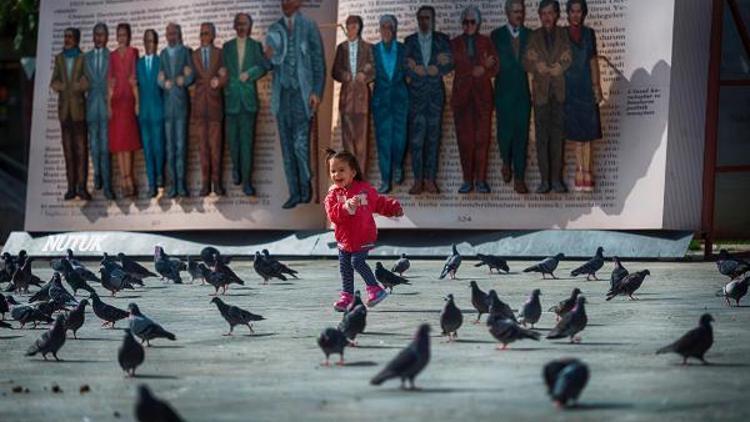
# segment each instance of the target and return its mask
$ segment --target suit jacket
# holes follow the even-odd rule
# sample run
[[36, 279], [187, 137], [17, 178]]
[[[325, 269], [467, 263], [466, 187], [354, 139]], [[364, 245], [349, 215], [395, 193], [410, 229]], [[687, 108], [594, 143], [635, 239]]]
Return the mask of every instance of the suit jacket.
[[[534, 103], [540, 105], [546, 104], [553, 94], [559, 103], [565, 102], [565, 70], [569, 67], [572, 60], [572, 54], [566, 29], [562, 27], [555, 27], [554, 34], [554, 42], [548, 50], [545, 41], [544, 28], [540, 28], [533, 31], [530, 37], [527, 51], [524, 57], [524, 64], [527, 71], [533, 75]], [[548, 73], [540, 74], [536, 69], [539, 62], [550, 66], [559, 65], [561, 70], [558, 74], [552, 75]]]
[[[203, 67], [202, 46], [192, 52], [192, 58], [193, 68], [195, 72], [194, 83], [189, 89], [191, 98], [191, 119], [206, 119], [210, 121], [217, 121], [221, 122], [223, 118], [222, 95], [221, 91], [226, 81], [226, 76], [221, 76], [218, 71], [223, 67], [222, 50], [214, 46], [210, 46], [209, 63], [208, 69]], [[218, 86], [215, 88], [211, 87], [210, 82], [215, 76], [218, 80]]]
[[163, 98], [162, 91], [158, 81], [158, 75], [161, 70], [160, 56], [154, 54], [152, 61], [150, 72], [146, 69], [146, 55], [139, 58], [136, 65], [136, 76], [138, 85], [139, 99], [139, 113], [138, 120], [144, 122], [157, 122], [163, 120], [164, 115], [163, 108]]
[[[455, 65], [455, 70], [451, 101], [452, 107], [463, 107], [475, 100], [492, 108], [493, 99], [492, 80], [499, 67], [499, 61], [490, 38], [481, 34], [475, 34], [475, 56], [473, 61], [469, 56], [465, 36], [461, 35], [451, 40], [451, 48]], [[482, 76], [476, 77], [472, 75], [474, 67], [479, 65], [484, 67], [485, 71]], [[489, 66], [486, 61], [493, 58], [493, 63]]]
[[84, 94], [88, 86], [85, 76], [84, 67], [84, 58], [83, 54], [78, 55], [74, 60], [72, 68], [71, 77], [68, 76], [64, 56], [62, 52], [55, 56], [53, 73], [50, 86], [58, 84], [63, 88], [58, 94], [58, 117], [61, 122], [70, 117], [72, 121], [80, 122], [85, 120], [85, 99]]
[[[325, 71], [326, 67], [323, 43], [316, 23], [298, 11], [294, 18], [294, 34], [297, 44], [297, 77], [300, 89], [305, 106], [306, 115], [308, 119], [313, 115], [309, 105], [308, 99], [312, 93], [322, 99], [325, 86]], [[277, 73], [284, 64], [284, 56], [292, 52], [287, 51], [288, 41], [288, 33], [285, 18], [283, 17], [271, 25], [268, 30], [268, 35], [281, 39], [282, 50], [276, 52], [272, 61], [275, 72], [273, 79], [271, 104], [273, 114], [278, 116], [281, 97], [281, 75]]]
[[[432, 48], [429, 63], [424, 63], [417, 33], [410, 35], [405, 39], [404, 43], [406, 50], [406, 60], [412, 59], [418, 65], [422, 65], [426, 68], [431, 65], [438, 67], [438, 74], [434, 76], [427, 75], [423, 76], [419, 76], [415, 71], [406, 66], [407, 82], [411, 96], [411, 101], [413, 105], [417, 105], [422, 102], [442, 102], [444, 98], [444, 88], [443, 77], [453, 70], [453, 62], [449, 38], [446, 34], [435, 31], [432, 36]], [[447, 57], [447, 62], [443, 63], [439, 63], [438, 56]]]
[[[332, 72], [333, 79], [341, 83], [339, 109], [343, 113], [367, 114], [369, 110], [369, 104], [370, 94], [369, 83], [373, 81], [375, 76], [374, 60], [372, 50], [372, 45], [360, 39], [357, 44], [358, 44], [356, 69], [352, 70], [349, 58], [349, 41], [344, 41], [337, 46]], [[357, 82], [355, 79], [357, 73], [363, 73], [365, 76], [365, 82]], [[351, 80], [345, 80], [351, 74]]]
[[[190, 49], [181, 44], [174, 55], [174, 61], [171, 60], [167, 48], [163, 49], [160, 54], [161, 71], [164, 75], [164, 79], [159, 82], [159, 86], [164, 90], [163, 94], [164, 114], [165, 119], [174, 118], [186, 118], [189, 102], [187, 88], [193, 81], [195, 73], [192, 67], [192, 60], [190, 54]], [[177, 76], [183, 76], [184, 80], [183, 86], [179, 87], [176, 83]], [[172, 81], [172, 86], [168, 89], [164, 86], [167, 80]], [[191, 72], [186, 75], [184, 71], [185, 67], [190, 67]]]
[[375, 79], [372, 102], [373, 112], [376, 116], [382, 112], [386, 112], [389, 110], [403, 110], [408, 108], [408, 91], [406, 83], [405, 54], [405, 48], [402, 42], [391, 41], [395, 44], [391, 48], [397, 48], [397, 57], [392, 76], [393, 77], [389, 78], [385, 68], [384, 61], [380, 53], [381, 43], [376, 44], [373, 48], [375, 65]]
[[527, 74], [523, 64], [523, 60], [527, 49], [528, 41], [531, 31], [525, 27], [520, 27], [518, 36], [519, 44], [517, 56], [512, 44], [512, 38], [508, 26], [504, 25], [491, 33], [491, 37], [499, 59], [500, 65], [495, 81], [495, 102], [498, 107], [517, 107], [523, 105], [527, 107], [530, 100], [528, 80]]
[[88, 89], [86, 97], [86, 113], [87, 121], [92, 122], [103, 119], [108, 119], [108, 109], [107, 105], [108, 99], [108, 75], [110, 51], [106, 48], [102, 48], [101, 67], [97, 70], [96, 63], [96, 51], [93, 49], [84, 55], [84, 69], [88, 84]]
[[[245, 43], [245, 49], [242, 66], [238, 64], [237, 42], [235, 38], [223, 44], [222, 53], [222, 63], [227, 72], [224, 89], [225, 101], [225, 110], [227, 114], [238, 114], [242, 112], [257, 112], [259, 108], [256, 81], [264, 76], [271, 66], [264, 57], [260, 43], [248, 37]], [[238, 78], [242, 72], [247, 72], [249, 77], [244, 83]]]

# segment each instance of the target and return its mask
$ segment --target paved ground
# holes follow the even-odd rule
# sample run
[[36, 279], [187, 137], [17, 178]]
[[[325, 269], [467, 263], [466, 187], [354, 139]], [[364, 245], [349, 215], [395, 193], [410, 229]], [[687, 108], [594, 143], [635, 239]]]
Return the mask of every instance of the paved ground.
[[[466, 260], [456, 281], [436, 280], [442, 262], [415, 261], [409, 274], [414, 286], [400, 289], [368, 315], [368, 333], [360, 338], [360, 348], [347, 349], [348, 366], [328, 369], [318, 365], [323, 357], [314, 340], [322, 328], [336, 324], [341, 316], [330, 309], [338, 289], [337, 262], [328, 260], [291, 262], [303, 275], [303, 279], [263, 287], [247, 261], [233, 264], [247, 282], [245, 287], [232, 287], [225, 300], [266, 316], [269, 320], [257, 324], [254, 337], [239, 326], [234, 337], [221, 337], [228, 328], [213, 305], [209, 304], [211, 288], [197, 284], [177, 286], [150, 279], [146, 288], [104, 300], [124, 308], [131, 300], [138, 303], [142, 311], [178, 335], [177, 342], [158, 341], [148, 350], [138, 379], [125, 379], [115, 359], [123, 332], [103, 328], [90, 311], [78, 340], [68, 340], [60, 354], [66, 361], [58, 363], [23, 356], [23, 352], [43, 330], [0, 330], [0, 421], [131, 420], [136, 385], [147, 382], [159, 397], [168, 399], [187, 420], [197, 421], [406, 420], [460, 420], [661, 421], [748, 420], [750, 409], [746, 402], [750, 380], [750, 307], [726, 308], [714, 294], [723, 281], [711, 263], [625, 263], [631, 271], [648, 267], [653, 275], [643, 285], [638, 303], [618, 298], [608, 303], [602, 299], [609, 283], [567, 279], [548, 282], [518, 271], [529, 263], [511, 262], [511, 275], [490, 275]], [[497, 351], [484, 325], [465, 324], [459, 334], [460, 343], [447, 344], [436, 334], [432, 339], [432, 361], [417, 381], [422, 391], [402, 392], [394, 380], [381, 387], [369, 386], [369, 378], [409, 341], [418, 323], [430, 322], [437, 332], [443, 295], [453, 293], [467, 320], [475, 316], [469, 301], [468, 281], [475, 278], [483, 289], [496, 288], [502, 299], [517, 308], [533, 288], [542, 288], [544, 309], [568, 295], [573, 286], [579, 286], [589, 298], [589, 323], [580, 345], [549, 341], [515, 343], [509, 351]], [[546, 396], [540, 373], [543, 363], [564, 356], [575, 356], [589, 364], [592, 376], [577, 410], [561, 412], [553, 407]], [[700, 314], [707, 311], [715, 315], [715, 344], [706, 357], [714, 365], [682, 367], [678, 355], [654, 356], [654, 351], [696, 325]], [[553, 314], [545, 312], [539, 325], [543, 333], [555, 323]], [[563, 262], [558, 275], [567, 274], [578, 262]], [[47, 279], [51, 272], [40, 262], [38, 274]], [[11, 393], [14, 385], [30, 389], [28, 394]], [[81, 396], [79, 386], [89, 384], [91, 392]], [[64, 392], [53, 395], [51, 385], [58, 384]]]

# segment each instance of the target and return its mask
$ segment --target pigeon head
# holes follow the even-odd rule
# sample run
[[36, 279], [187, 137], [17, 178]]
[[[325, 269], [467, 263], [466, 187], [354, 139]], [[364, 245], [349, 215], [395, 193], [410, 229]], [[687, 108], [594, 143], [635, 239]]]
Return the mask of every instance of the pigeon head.
[[58, 284], [61, 283], [61, 274], [58, 272], [54, 272], [52, 277], [51, 282]]
[[452, 302], [454, 301], [454, 297], [453, 294], [449, 294], [443, 299], [448, 302]]
[[215, 297], [209, 302], [211, 303], [220, 304], [218, 303], [223, 303], [223, 302], [220, 298], [216, 297]]
[[421, 324], [418, 328], [415, 334], [415, 338], [419, 340], [429, 340], [430, 325], [428, 324]]
[[721, 249], [719, 252], [719, 258], [724, 259], [726, 259], [727, 258], [729, 254], [727, 250], [725, 249]]
[[362, 305], [358, 305], [350, 312], [353, 314], [366, 314], [367, 312], [366, 307]]
[[532, 292], [532, 297], [537, 297], [541, 295], [541, 290], [539, 289], [534, 289]]
[[80, 300], [79, 303], [79, 307], [84, 308], [85, 308], [85, 306], [89, 305], [89, 304], [88, 300], [84, 298], [85, 299]]
[[566, 256], [562, 253], [559, 253], [555, 255], [555, 258], [559, 260], [564, 258]]
[[641, 271], [641, 273], [644, 277], [646, 276], [650, 276], [651, 274], [649, 270], [648, 269], [644, 269], [646, 270]]
[[128, 311], [129, 311], [131, 315], [137, 316], [141, 316], [142, 315], [136, 303], [130, 303], [128, 306]]
[[401, 258], [406, 258], [406, 254], [405, 253], [401, 253]]
[[55, 325], [61, 325], [65, 323], [65, 315], [61, 313], [59, 313], [56, 317], [55, 321]]
[[361, 292], [358, 290], [356, 290], [354, 294], [355, 297], [361, 297]]
[[616, 266], [621, 266], [621, 262], [619, 257], [615, 256], [612, 259]]
[[6, 301], [10, 304], [17, 305], [19, 304], [14, 298], [13, 296], [9, 295], [6, 296]]
[[268, 249], [263, 249], [262, 252], [263, 255], [267, 257], [270, 255], [270, 251], [269, 253]]
[[576, 297], [582, 293], [580, 289], [576, 287], [576, 288], [573, 289], [571, 293], [571, 297]]
[[477, 283], [475, 283], [477, 282], [473, 280], [471, 281], [470, 282], [470, 287], [473, 289], [477, 289], [478, 287]]
[[5, 251], [2, 255], [2, 258], [7, 261], [7, 259], [8, 261], [11, 257], [10, 253], [6, 252]]
[[255, 253], [255, 257], [258, 258], [262, 257], [261, 256], [261, 252], [257, 251]]
[[451, 247], [452, 245], [452, 252], [454, 255], [458, 254], [458, 253], [457, 249], [456, 244], [452, 244]]
[[599, 246], [596, 251], [596, 255], [598, 256], [602, 256], [604, 251], [604, 248], [600, 246]]
[[93, 300], [92, 301], [96, 302], [99, 298], [98, 294], [94, 291], [93, 290], [90, 294], [89, 298]]
[[377, 263], [376, 261], [376, 268], [380, 269], [384, 268], [383, 267], [382, 263], [378, 261]]
[[154, 254], [156, 258], [163, 256], [164, 252], [163, 248], [162, 247], [157, 245], [154, 250]]
[[74, 255], [72, 249], [68, 248], [66, 251], [66, 256], [69, 258], [73, 258]]
[[702, 326], [706, 326], [710, 327], [711, 323], [715, 321], [711, 314], [706, 313], [701, 316], [700, 321], [700, 325]]
[[138, 400], [142, 402], [147, 402], [154, 401], [155, 399], [150, 390], [145, 384], [140, 384], [138, 387]]
[[125, 254], [123, 252], [119, 252], [117, 255], [118, 259], [122, 261], [123, 258], [125, 258]]

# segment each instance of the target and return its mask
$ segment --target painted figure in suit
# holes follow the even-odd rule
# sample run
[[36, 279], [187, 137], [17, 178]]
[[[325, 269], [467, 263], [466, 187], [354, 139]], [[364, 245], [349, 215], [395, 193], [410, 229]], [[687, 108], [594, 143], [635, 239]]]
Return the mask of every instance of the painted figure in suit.
[[368, 132], [370, 92], [369, 83], [374, 80], [375, 72], [372, 45], [362, 40], [361, 35], [363, 27], [362, 17], [353, 15], [347, 18], [346, 23], [347, 40], [337, 46], [332, 72], [332, 76], [334, 80], [341, 83], [340, 93], [339, 108], [342, 127], [342, 141], [344, 149], [354, 154], [363, 172], [362, 177], [366, 179], [368, 148], [369, 141]]
[[166, 155], [167, 171], [171, 179], [171, 185], [166, 193], [170, 199], [178, 196], [185, 197], [189, 196], [186, 183], [186, 168], [187, 140], [186, 135], [189, 100], [187, 88], [193, 81], [194, 75], [190, 49], [183, 45], [181, 27], [174, 23], [169, 23], [166, 28], [166, 35], [168, 46], [161, 51], [160, 56], [161, 69], [158, 77], [159, 85], [163, 90], [164, 118], [164, 129], [166, 144]]
[[406, 147], [407, 117], [409, 110], [409, 100], [408, 91], [405, 79], [405, 48], [403, 43], [397, 41], [397, 18], [392, 15], [383, 15], [379, 21], [381, 41], [373, 47], [375, 66], [375, 80], [372, 101], [372, 111], [374, 120], [376, 141], [378, 154], [378, 162], [381, 175], [381, 184], [378, 190], [382, 194], [390, 192], [392, 183], [400, 184], [404, 181], [403, 163]]
[[159, 87], [158, 76], [161, 70], [160, 58], [157, 53], [158, 41], [158, 33], [152, 29], [147, 29], [144, 33], [144, 39], [145, 55], [137, 61], [137, 77], [139, 97], [139, 112], [138, 119], [144, 152], [144, 158], [148, 183], [148, 196], [152, 198], [157, 195], [157, 189], [165, 187], [163, 178], [165, 155], [164, 138], [163, 134], [164, 128], [162, 89]]
[[424, 191], [435, 194], [439, 192], [436, 182], [439, 148], [442, 131], [442, 119], [445, 96], [443, 77], [454, 69], [450, 46], [450, 39], [446, 34], [435, 31], [435, 9], [430, 6], [421, 6], [417, 13], [419, 31], [407, 37], [404, 42], [406, 50], [407, 72], [407, 80], [410, 95], [409, 102], [409, 139], [415, 183], [408, 193], [419, 194]]
[[80, 31], [76, 28], [65, 28], [63, 51], [55, 56], [53, 73], [50, 86], [58, 95], [58, 116], [61, 126], [61, 132], [66, 171], [67, 189], [64, 195], [64, 200], [70, 200], [77, 197], [83, 200], [90, 200], [91, 197], [86, 188], [88, 167], [88, 155], [86, 137], [85, 92], [89, 84], [84, 73], [84, 58], [78, 46], [80, 41]]
[[252, 183], [253, 158], [256, 118], [259, 108], [257, 89], [257, 80], [263, 77], [270, 68], [270, 64], [263, 55], [261, 44], [250, 37], [253, 22], [251, 16], [245, 13], [238, 13], [234, 19], [234, 27], [237, 37], [223, 44], [222, 54], [226, 85], [224, 89], [224, 108], [226, 116], [225, 131], [233, 166], [232, 177], [234, 185], [242, 185], [244, 194], [251, 196], [256, 194]]
[[281, 206], [285, 209], [293, 208], [300, 203], [307, 203], [311, 201], [313, 192], [311, 183], [312, 177], [310, 166], [310, 139], [311, 121], [320, 103], [325, 84], [325, 58], [320, 32], [316, 23], [298, 11], [302, 0], [281, 0], [283, 17], [271, 25], [268, 30], [265, 54], [272, 62], [274, 71], [271, 104], [273, 113], [277, 120], [286, 177], [289, 186], [290, 198]]
[[481, 13], [477, 7], [469, 6], [460, 14], [464, 33], [451, 40], [451, 48], [455, 65], [455, 71], [451, 101], [455, 122], [456, 133], [463, 174], [463, 183], [457, 192], [469, 194], [475, 187], [478, 193], [490, 193], [490, 188], [487, 182], [487, 173], [488, 151], [491, 135], [493, 101], [492, 88], [492, 77], [497, 73], [499, 66], [498, 59], [490, 38], [478, 32], [482, 21]]
[[537, 159], [541, 177], [541, 182], [536, 191], [538, 193], [547, 193], [551, 190], [557, 193], [567, 192], [567, 188], [562, 179], [564, 154], [564, 137], [565, 72], [571, 62], [571, 52], [567, 30], [556, 25], [561, 12], [559, 2], [555, 0], [541, 0], [538, 11], [542, 26], [531, 34], [524, 62], [525, 67], [533, 76], [533, 85]]
[[86, 116], [88, 131], [88, 145], [93, 166], [94, 186], [96, 190], [103, 189], [103, 194], [106, 199], [113, 200], [114, 196], [111, 186], [111, 163], [108, 138], [108, 73], [110, 52], [107, 48], [108, 34], [107, 24], [99, 22], [93, 27], [93, 36], [94, 48], [85, 54], [85, 71], [88, 87], [86, 98]]
[[513, 179], [515, 192], [522, 194], [529, 193], [525, 181], [525, 175], [531, 104], [528, 78], [523, 62], [531, 32], [524, 24], [526, 11], [524, 0], [505, 0], [505, 11], [508, 23], [494, 30], [490, 36], [496, 49], [500, 65], [495, 81], [496, 133], [501, 157], [503, 161], [501, 173], [504, 182], [509, 183]]
[[191, 89], [191, 108], [190, 129], [191, 143], [200, 147], [201, 187], [200, 196], [208, 196], [212, 189], [216, 195], [225, 195], [221, 179], [223, 146], [222, 139], [223, 101], [221, 91], [225, 81], [226, 72], [223, 68], [222, 50], [213, 45], [216, 34], [214, 23], [205, 22], [201, 24], [199, 32], [201, 45], [199, 49], [192, 51], [192, 64], [195, 71], [194, 83]]

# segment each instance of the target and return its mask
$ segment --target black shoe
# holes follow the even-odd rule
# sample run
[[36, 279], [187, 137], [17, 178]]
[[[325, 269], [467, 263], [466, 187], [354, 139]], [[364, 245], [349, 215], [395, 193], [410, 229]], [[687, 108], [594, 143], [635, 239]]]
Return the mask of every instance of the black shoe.
[[219, 184], [214, 184], [214, 190], [213, 188], [214, 193], [218, 196], [224, 196], [226, 193], [225, 189]]
[[544, 181], [537, 187], [536, 192], [536, 193], [543, 194], [550, 192], [550, 186], [548, 182]]
[[[148, 190], [148, 196], [149, 198], [153, 198], [157, 196], [158, 192], [156, 186], [150, 186]], [[106, 197], [106, 192], [105, 195]]]
[[159, 176], [157, 176], [156, 184], [157, 188], [164, 188], [164, 186], [163, 177]]
[[179, 187], [177, 192], [180, 197], [188, 197], [190, 196], [188, 191], [184, 185], [183, 185]]
[[312, 186], [310, 182], [307, 182], [303, 189], [302, 190], [301, 198], [299, 199], [299, 203], [307, 203], [311, 202], [312, 198]]
[[177, 197], [177, 191], [176, 187], [172, 186], [173, 187], [170, 187], [166, 195], [168, 198], [172, 199], [176, 197]]
[[394, 172], [394, 180], [397, 185], [399, 185], [403, 183], [404, 179], [404, 173], [402, 169], [396, 169]]
[[109, 200], [114, 200], [115, 198], [115, 196], [111, 189], [112, 188], [106, 187], [103, 190], [103, 194], [106, 199]]
[[551, 188], [553, 192], [558, 193], [565, 193], [569, 192], [565, 184], [561, 181], [556, 181], [552, 183]]
[[102, 181], [101, 177], [94, 177], [94, 188], [95, 190], [99, 190], [102, 189]]
[[69, 189], [64, 195], [64, 200], [71, 200], [75, 198], [76, 196], [76, 194], [75, 190], [71, 189]]
[[464, 182], [461, 186], [458, 191], [458, 193], [463, 194], [465, 194], [471, 192], [473, 189], [473, 184], [470, 182]]
[[391, 190], [391, 185], [388, 183], [382, 182], [377, 191], [378, 193], [382, 194], [386, 194], [390, 192]]
[[209, 187], [210, 186], [204, 185], [199, 192], [199, 196], [204, 197], [208, 196], [209, 195], [211, 191]]
[[255, 190], [253, 186], [248, 182], [243, 187], [243, 193], [248, 196], [254, 196], [255, 194]]
[[490, 193], [491, 191], [489, 186], [487, 182], [485, 181], [479, 181], [477, 182], [476, 183], [476, 189], [478, 193]]
[[87, 201], [91, 200], [92, 198], [85, 188], [82, 187], [77, 189], [77, 196], [81, 199]]
[[234, 185], [239, 186], [241, 183], [241, 176], [239, 172], [240, 171], [234, 170], [232, 172], [232, 181]]
[[291, 196], [282, 206], [283, 209], [291, 209], [295, 207], [299, 202], [299, 197], [295, 196]]

